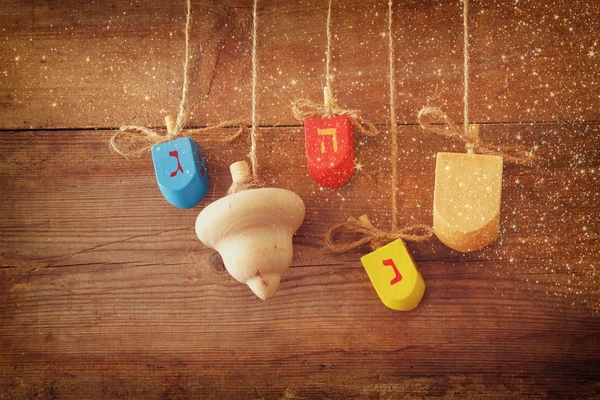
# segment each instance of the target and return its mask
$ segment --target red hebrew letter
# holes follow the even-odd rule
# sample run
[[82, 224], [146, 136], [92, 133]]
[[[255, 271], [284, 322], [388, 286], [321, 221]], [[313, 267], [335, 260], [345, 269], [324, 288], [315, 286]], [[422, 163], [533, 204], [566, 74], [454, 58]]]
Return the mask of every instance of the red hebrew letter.
[[383, 265], [386, 266], [390, 266], [394, 269], [395, 277], [390, 281], [390, 285], [394, 285], [402, 280], [402, 276], [398, 270], [393, 260], [391, 259], [386, 259], [388, 260], [383, 260]]
[[[203, 163], [203, 159], [200, 153], [198, 152], [196, 152], [196, 153], [201, 164], [204, 164]], [[202, 176], [206, 175], [205, 174], [204, 166], [202, 165], [201, 166], [201, 171], [200, 171]]]
[[176, 176], [178, 172], [184, 173], [184, 172], [181, 165], [179, 160], [178, 151], [171, 151], [170, 153], [169, 151], [169, 156], [175, 157], [177, 161], [177, 169], [170, 174], [170, 177], [174, 177]]

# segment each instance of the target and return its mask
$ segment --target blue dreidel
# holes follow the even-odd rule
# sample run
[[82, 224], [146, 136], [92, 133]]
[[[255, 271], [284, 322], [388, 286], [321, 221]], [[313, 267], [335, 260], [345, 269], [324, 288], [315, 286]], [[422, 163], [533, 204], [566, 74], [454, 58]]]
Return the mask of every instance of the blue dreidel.
[[[152, 155], [158, 186], [165, 199], [174, 206], [186, 209], [194, 207], [203, 199], [209, 187], [208, 172], [204, 155], [200, 147], [190, 137], [184, 137], [152, 146]], [[173, 120], [167, 116], [167, 129], [172, 132]]]

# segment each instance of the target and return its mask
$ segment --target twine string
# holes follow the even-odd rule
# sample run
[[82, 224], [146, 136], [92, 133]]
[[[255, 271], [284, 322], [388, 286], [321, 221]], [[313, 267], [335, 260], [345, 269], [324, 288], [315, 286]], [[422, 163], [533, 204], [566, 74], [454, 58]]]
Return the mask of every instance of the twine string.
[[[166, 116], [167, 125], [166, 130], [155, 130], [148, 127], [136, 125], [124, 125], [120, 127], [119, 131], [112, 136], [109, 143], [111, 148], [117, 153], [126, 158], [143, 155], [154, 146], [177, 138], [181, 135], [187, 121], [188, 107], [190, 52], [191, 10], [191, 0], [186, 0], [185, 46], [185, 58], [183, 64], [183, 80], [181, 96], [177, 117], [174, 123], [171, 116]], [[205, 133], [228, 127], [239, 127], [237, 132], [227, 137], [222, 138], [204, 139], [205, 142], [217, 142], [230, 143], [238, 139], [246, 130], [246, 125], [240, 120], [228, 120], [218, 124], [196, 129], [188, 130], [189, 135]]]
[[[359, 248], [364, 245], [369, 244], [371, 249], [375, 250], [395, 240], [400, 239], [419, 243], [430, 239], [433, 235], [433, 230], [430, 226], [423, 224], [418, 224], [410, 226], [391, 232], [382, 230], [373, 226], [366, 215], [363, 215], [357, 219], [350, 216], [347, 222], [341, 223], [334, 226], [326, 233], [325, 240], [327, 246], [332, 252], [339, 253], [344, 253]], [[336, 240], [336, 236], [345, 234], [357, 234], [361, 236], [357, 239], [349, 241], [341, 241]]]
[[340, 116], [346, 116], [351, 120], [354, 127], [357, 132], [365, 136], [373, 136], [377, 135], [377, 129], [375, 125], [369, 121], [362, 118], [360, 110], [346, 109], [339, 107], [336, 102], [333, 92], [333, 83], [334, 77], [331, 66], [332, 53], [331, 48], [332, 37], [331, 28], [332, 2], [334, 0], [329, 0], [328, 5], [326, 32], [327, 41], [326, 50], [325, 80], [324, 93], [324, 99], [323, 103], [314, 102], [308, 99], [298, 99], [292, 103], [292, 111], [295, 118], [300, 121], [315, 118], [328, 118], [335, 115]]
[[[142, 155], [154, 146], [174, 139], [173, 135], [159, 133], [153, 129], [141, 126], [122, 126], [119, 131], [110, 138], [110, 147], [117, 153], [126, 158], [133, 157], [137, 157]], [[240, 127], [237, 131], [230, 136], [215, 138], [204, 138], [203, 143], [232, 143], [238, 139], [248, 131], [245, 122], [234, 120], [224, 121], [218, 124], [201, 128], [193, 129], [188, 130], [188, 135], [204, 134], [224, 128], [233, 127]]]
[[457, 138], [464, 142], [466, 150], [470, 153], [476, 153], [488, 155], [501, 155], [505, 161], [512, 164], [530, 165], [534, 160], [534, 153], [523, 146], [517, 145], [510, 146], [490, 145], [482, 142], [479, 136], [479, 125], [470, 125], [468, 132], [461, 131], [455, 123], [438, 107], [426, 106], [418, 112], [418, 122], [423, 129], [446, 137]]
[[[392, 231], [384, 231], [373, 226], [366, 214], [358, 218], [350, 217], [346, 222], [338, 224], [329, 229], [325, 236], [325, 242], [330, 251], [337, 253], [344, 253], [358, 248], [369, 243], [371, 249], [375, 250], [397, 239], [415, 242], [423, 242], [430, 239], [433, 235], [433, 230], [430, 226], [423, 224], [416, 224], [399, 229], [397, 206], [398, 201], [397, 184], [398, 171], [397, 162], [399, 153], [397, 136], [396, 115], [395, 75], [393, 37], [393, 0], [388, 1], [388, 20], [389, 80], [390, 108], [390, 133], [392, 137], [391, 164], [392, 174]], [[351, 241], [346, 238], [351, 235], [360, 237]], [[340, 236], [345, 236], [346, 240], [340, 240]]]
[[187, 109], [189, 85], [189, 75], [190, 53], [190, 46], [191, 14], [191, 0], [186, 0], [186, 13], [185, 36], [185, 58], [183, 64], [183, 78], [182, 93], [177, 118], [173, 135], [178, 136], [182, 131], [187, 120]]
[[263, 183], [259, 180], [254, 180], [251, 174], [246, 179], [239, 181], [233, 181], [229, 189], [228, 190], [227, 194], [232, 194], [240, 192], [245, 190], [259, 188], [263, 187]]
[[376, 126], [368, 120], [363, 119], [359, 110], [347, 109], [340, 108], [331, 96], [329, 103], [330, 110], [328, 116], [326, 106], [322, 103], [317, 103], [307, 99], [298, 99], [292, 103], [292, 111], [295, 118], [300, 121], [308, 119], [326, 117], [333, 115], [346, 116], [351, 120], [354, 127], [357, 132], [365, 136], [376, 136], [378, 132]]
[[482, 142], [479, 136], [479, 125], [470, 125], [469, 120], [469, 73], [470, 67], [469, 44], [468, 16], [469, 4], [469, 0], [463, 0], [463, 119], [463, 127], [462, 132], [456, 124], [438, 107], [428, 105], [422, 108], [418, 114], [418, 121], [420, 126], [425, 130], [447, 137], [461, 139], [465, 144], [465, 148], [469, 154], [476, 153], [490, 155], [501, 155], [506, 163], [527, 165], [531, 164], [535, 158], [533, 152], [520, 145], [507, 146], [491, 145]]
[[331, 24], [332, 4], [332, 0], [329, 0], [327, 17], [326, 30], [327, 43], [326, 52], [326, 68], [324, 94], [324, 115], [329, 118], [333, 115], [333, 110], [335, 103], [332, 92], [333, 75], [331, 71]]
[[395, 71], [393, 37], [392, 23], [393, 19], [393, 1], [389, 0], [388, 5], [388, 50], [389, 72], [389, 88], [390, 110], [390, 132], [392, 139], [391, 164], [392, 174], [392, 194], [391, 198], [392, 208], [392, 224], [391, 222], [392, 231], [398, 230], [398, 190], [397, 186], [398, 174], [398, 169], [397, 164], [399, 155], [396, 119], [396, 104], [395, 81]]
[[250, 134], [251, 138], [251, 149], [249, 154], [252, 168], [252, 177], [254, 181], [258, 181], [258, 172], [259, 168], [257, 154], [258, 126], [259, 122], [257, 110], [257, 97], [258, 75], [257, 35], [258, 17], [257, 7], [258, 0], [255, 0], [253, 7], [253, 24], [252, 47], [252, 104], [251, 113], [252, 125]]
[[253, 11], [252, 49], [252, 105], [251, 109], [252, 115], [252, 124], [250, 133], [251, 141], [251, 146], [249, 156], [251, 167], [251, 172], [244, 174], [233, 181], [227, 193], [232, 194], [245, 190], [262, 187], [264, 183], [259, 178], [259, 165], [257, 153], [258, 131], [259, 126], [258, 105], [258, 56], [257, 47], [258, 41], [257, 37], [258, 31], [258, 0], [254, 0]]
[[469, 136], [469, 81], [470, 59], [469, 54], [468, 11], [468, 0], [463, 0], [463, 106], [463, 122], [464, 136], [467, 137]]

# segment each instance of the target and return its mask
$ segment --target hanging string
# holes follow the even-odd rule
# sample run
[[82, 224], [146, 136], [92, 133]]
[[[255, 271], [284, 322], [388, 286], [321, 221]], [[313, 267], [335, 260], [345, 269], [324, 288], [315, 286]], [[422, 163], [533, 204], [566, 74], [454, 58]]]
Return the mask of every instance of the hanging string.
[[259, 123], [257, 109], [257, 97], [258, 75], [257, 37], [258, 15], [257, 8], [258, 0], [254, 0], [253, 17], [252, 64], [252, 109], [251, 146], [250, 157], [252, 168], [252, 174], [253, 180], [258, 181], [258, 159], [256, 154], [257, 150], [258, 125]]
[[189, 61], [190, 59], [189, 48], [191, 24], [191, 0], [186, 0], [186, 14], [185, 37], [185, 57], [183, 65], [184, 65], [182, 92], [177, 118], [173, 135], [177, 136], [182, 130], [187, 120], [187, 102], [189, 83]]
[[258, 103], [258, 97], [257, 93], [258, 89], [258, 63], [257, 44], [258, 22], [258, 7], [257, 9], [258, 0], [255, 0], [253, 8], [253, 22], [252, 45], [252, 104], [251, 113], [252, 125], [250, 134], [251, 138], [251, 147], [249, 157], [251, 164], [251, 174], [245, 161], [236, 167], [237, 173], [227, 193], [232, 194], [245, 190], [264, 186], [259, 177], [259, 166], [257, 154], [257, 149], [259, 122], [257, 109]]
[[[162, 134], [150, 128], [139, 126], [122, 126], [119, 132], [112, 136], [109, 143], [111, 148], [117, 153], [126, 158], [141, 156], [154, 146], [177, 138], [177, 135], [167, 133]], [[192, 136], [196, 134], [204, 134], [224, 128], [232, 127], [236, 126], [240, 128], [233, 134], [227, 137], [211, 138], [204, 138], [203, 143], [232, 143], [246, 133], [247, 128], [244, 122], [240, 121], [231, 120], [229, 121], [224, 121], [218, 124], [202, 128], [190, 129], [186, 132], [188, 136]]]
[[332, 117], [332, 109], [335, 102], [332, 93], [332, 89], [333, 75], [331, 71], [331, 24], [332, 4], [332, 0], [329, 0], [327, 17], [326, 30], [327, 43], [326, 52], [326, 70], [325, 79], [326, 83], [324, 89], [324, 95], [325, 117]]
[[468, 21], [468, 0], [463, 0], [463, 106], [463, 122], [464, 136], [468, 137], [470, 132], [469, 131], [469, 76], [470, 67]]
[[388, 5], [388, 51], [389, 73], [389, 87], [390, 109], [390, 133], [392, 137], [391, 165], [392, 169], [392, 231], [396, 231], [398, 228], [398, 187], [397, 189], [398, 171], [397, 164], [399, 156], [398, 145], [396, 113], [395, 72], [393, 37], [392, 23], [393, 19], [393, 1], [389, 0]]
[[[399, 151], [398, 146], [395, 108], [396, 104], [395, 87], [395, 76], [393, 38], [393, 0], [388, 1], [388, 35], [390, 106], [390, 133], [392, 137], [391, 164], [392, 174], [392, 230], [388, 232], [374, 227], [366, 215], [362, 215], [358, 219], [350, 217], [347, 222], [335, 225], [326, 233], [325, 242], [330, 251], [338, 253], [344, 253], [358, 248], [368, 243], [373, 251], [399, 238], [405, 241], [423, 242], [433, 237], [433, 230], [430, 226], [423, 224], [418, 224], [398, 229], [397, 196], [397, 181], [398, 171], [397, 164]], [[362, 236], [355, 240], [346, 242], [345, 241], [337, 242], [335, 238], [337, 234], [342, 235], [358, 235]]]
[[376, 136], [378, 132], [376, 126], [369, 121], [362, 118], [360, 110], [346, 109], [341, 108], [336, 104], [334, 99], [332, 97], [329, 101], [330, 107], [330, 115], [327, 114], [325, 105], [321, 103], [317, 103], [307, 99], [297, 99], [292, 105], [292, 111], [295, 118], [300, 121], [304, 121], [308, 119], [325, 117], [326, 118], [332, 115], [341, 116], [347, 116], [351, 121], [356, 132], [365, 136]]
[[[110, 140], [110, 147], [116, 152], [126, 158], [133, 156], [139, 156], [145, 153], [155, 145], [163, 143], [177, 138], [182, 134], [187, 120], [189, 83], [190, 45], [191, 15], [191, 0], [186, 0], [185, 48], [185, 58], [183, 64], [183, 80], [181, 97], [176, 121], [173, 121], [171, 116], [166, 117], [167, 124], [166, 131], [158, 131], [147, 127], [135, 125], [127, 125], [121, 126], [119, 132], [112, 136]], [[211, 132], [222, 128], [238, 126], [239, 130], [233, 135], [224, 138], [204, 140], [208, 142], [220, 142], [229, 143], [235, 141], [245, 132], [246, 126], [242, 121], [236, 120], [229, 120], [218, 124], [188, 131], [188, 135]]]
[[338, 106], [333, 95], [333, 91], [332, 86], [334, 78], [331, 68], [331, 60], [332, 56], [331, 45], [332, 38], [331, 29], [332, 0], [329, 0], [327, 17], [326, 30], [327, 43], [326, 50], [325, 80], [324, 93], [324, 103], [319, 103], [306, 99], [299, 99], [292, 103], [292, 111], [295, 118], [300, 121], [313, 118], [319, 118], [323, 117], [328, 118], [334, 115], [341, 116], [347, 116], [352, 122], [354, 127], [358, 133], [367, 136], [373, 136], [377, 135], [377, 130], [374, 124], [369, 121], [362, 118], [360, 110], [344, 109]]
[[[468, 0], [462, 0], [463, 4], [463, 122], [463, 129], [462, 133], [455, 123], [440, 108], [427, 105], [420, 110], [418, 114], [418, 122], [423, 129], [448, 137], [455, 137], [461, 139], [465, 144], [465, 148], [469, 154], [476, 153], [491, 155], [499, 155], [503, 157], [504, 161], [514, 164], [531, 164], [534, 159], [534, 155], [532, 151], [527, 149], [523, 146], [508, 146], [490, 145], [482, 143], [479, 137], [479, 125], [469, 125], [469, 73], [470, 67], [469, 44], [468, 17], [468, 11], [469, 5]], [[434, 124], [443, 124], [443, 127], [435, 127]]]

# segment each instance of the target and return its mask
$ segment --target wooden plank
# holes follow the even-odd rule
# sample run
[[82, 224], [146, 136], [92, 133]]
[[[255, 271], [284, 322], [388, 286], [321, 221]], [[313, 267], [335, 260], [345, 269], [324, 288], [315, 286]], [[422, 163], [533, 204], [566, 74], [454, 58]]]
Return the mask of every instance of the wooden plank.
[[[6, 189], [0, 196], [5, 217], [0, 224], [0, 254], [5, 266], [43, 267], [52, 266], [119, 264], [125, 266], [153, 265], [157, 263], [202, 265], [215, 270], [223, 270], [220, 257], [200, 244], [192, 228], [199, 208], [181, 211], [168, 205], [157, 190], [149, 157], [128, 161], [107, 151], [106, 146], [110, 131], [71, 133], [27, 132], [1, 136], [0, 148], [2, 171], [0, 182]], [[575, 286], [579, 303], [594, 302], [593, 290], [598, 278], [587, 259], [598, 250], [598, 159], [594, 153], [600, 139], [598, 124], [485, 126], [482, 134], [509, 139], [519, 136], [526, 145], [539, 143], [537, 168], [507, 167], [504, 176], [501, 239], [478, 253], [462, 254], [450, 250], [436, 240], [417, 245], [408, 243], [416, 261], [441, 260], [454, 262], [492, 260], [511, 263], [517, 272], [531, 272], [528, 260], [542, 260], [544, 269], [562, 274], [577, 270], [582, 272], [557, 284]], [[298, 128], [280, 128], [261, 131], [259, 156], [262, 176], [269, 184], [294, 190], [304, 199], [308, 210], [305, 222], [296, 236], [294, 266], [313, 266], [355, 262], [358, 253], [336, 256], [323, 249], [323, 235], [331, 225], [366, 212], [378, 226], [388, 227], [390, 214], [389, 168], [385, 161], [388, 145], [387, 138], [369, 138], [359, 142], [357, 154], [363, 167], [347, 185], [335, 190], [322, 190], [308, 177], [302, 152], [303, 138]], [[401, 226], [417, 223], [431, 223], [435, 151], [462, 151], [455, 142], [440, 143], [439, 138], [414, 127], [401, 129], [400, 187]], [[235, 146], [205, 145], [212, 185], [206, 203], [224, 195], [229, 183], [227, 164], [244, 157], [249, 144], [246, 138]], [[501, 276], [505, 271], [498, 267], [495, 272]], [[575, 263], [566, 263], [564, 259], [579, 260]]]
[[[600, 257], [599, 181], [600, 115], [598, 44], [600, 4], [557, 0], [542, 3], [471, 0], [471, 120], [483, 122], [481, 136], [491, 143], [535, 145], [538, 158], [534, 167], [504, 166], [500, 240], [479, 252], [460, 255], [435, 240], [408, 245], [428, 287], [420, 307], [409, 313], [397, 313], [382, 306], [357, 258], [369, 249], [335, 256], [323, 248], [323, 234], [335, 223], [366, 213], [377, 226], [390, 227], [391, 186], [389, 158], [386, 15], [388, 2], [335, 1], [333, 13], [333, 61], [336, 96], [342, 106], [361, 109], [364, 116], [380, 125], [380, 137], [357, 137], [357, 171], [348, 184], [335, 190], [320, 189], [306, 173], [302, 127], [291, 115], [289, 101], [302, 96], [319, 101], [323, 85], [326, 1], [259, 0], [259, 156], [261, 177], [270, 185], [295, 190], [307, 204], [307, 219], [295, 237], [293, 268], [285, 274], [278, 295], [264, 303], [226, 273], [219, 256], [199, 243], [192, 228], [201, 207], [224, 195], [229, 183], [228, 164], [246, 157], [250, 145], [248, 136], [230, 146], [197, 139], [207, 153], [212, 183], [206, 201], [190, 211], [170, 207], [157, 190], [150, 157], [128, 161], [107, 151], [111, 129], [125, 123], [162, 125], [164, 116], [177, 111], [182, 76], [184, 4], [152, 0], [139, 3], [5, 0], [0, 6], [0, 272], [0, 399], [9, 398], [286, 398], [392, 398], [409, 397], [594, 398], [600, 396]], [[462, 2], [408, 1], [395, 4], [398, 110], [400, 152], [398, 189], [401, 225], [431, 222], [435, 160], [437, 151], [464, 151], [463, 144], [427, 133], [416, 127], [416, 113], [432, 94], [454, 120], [462, 120]], [[250, 119], [252, 0], [211, 2], [193, 1], [190, 125], [200, 126], [231, 118]], [[209, 137], [213, 138], [232, 132], [226, 129]]]
[[[593, 397], [599, 390], [597, 368], [600, 286], [598, 282], [598, 156], [599, 124], [539, 124], [531, 125], [485, 125], [481, 130], [484, 139], [538, 145], [539, 162], [535, 168], [506, 167], [501, 241], [478, 253], [460, 256], [435, 241], [410, 247], [427, 282], [427, 294], [415, 312], [399, 314], [382, 307], [354, 253], [335, 257], [322, 249], [322, 235], [331, 224], [366, 211], [378, 225], [389, 224], [389, 140], [386, 136], [358, 140], [357, 155], [364, 169], [340, 190], [320, 190], [306, 174], [301, 128], [261, 129], [259, 143], [260, 174], [272, 185], [294, 189], [307, 202], [308, 218], [296, 237], [296, 258], [273, 302], [262, 303], [224, 271], [218, 257], [198, 242], [191, 226], [199, 208], [183, 211], [167, 205], [155, 186], [150, 157], [128, 161], [107, 151], [107, 140], [114, 131], [49, 132], [8, 132], [0, 136], [0, 201], [3, 217], [0, 223], [0, 340], [5, 351], [0, 358], [0, 394], [5, 397], [168, 398], [279, 398], [283, 397], [394, 398], [399, 393], [418, 397], [444, 395]], [[400, 187], [403, 224], [430, 221], [436, 151], [462, 151], [461, 144], [426, 133], [415, 127], [401, 127]], [[205, 143], [215, 198], [222, 196], [228, 186], [227, 165], [245, 156], [250, 144], [247, 137], [233, 146]]]
[[[164, 125], [164, 115], [177, 113], [181, 92], [184, 45], [185, 3], [155, 2], [149, 1], [139, 4], [118, 2], [82, 4], [76, 1], [26, 3], [17, 1], [3, 3], [0, 16], [4, 29], [0, 53], [4, 70], [1, 75], [3, 92], [3, 127], [31, 128], [86, 127], [114, 127], [130, 123]], [[238, 105], [236, 95], [230, 100], [237, 86], [248, 86], [247, 73], [249, 66], [245, 57], [248, 53], [247, 9], [234, 7], [238, 2], [222, 3], [222, 7], [215, 7], [213, 2], [194, 2], [191, 36], [192, 54], [191, 88], [198, 88], [190, 102], [192, 116], [198, 102], [203, 104], [206, 93], [219, 99], [216, 103], [206, 103], [207, 109], [222, 105], [229, 110], [217, 118], [240, 117], [239, 107], [248, 110], [250, 96], [246, 94]], [[212, 66], [222, 62], [229, 76], [213, 85], [218, 73]], [[202, 114], [195, 122], [205, 121]]]
[[[0, 119], [3, 129], [78, 127], [116, 127], [126, 123], [163, 125], [164, 115], [176, 112], [180, 94], [184, 7], [152, 0], [139, 5], [119, 2], [90, 3], [84, 6], [73, 0], [59, 3], [6, 0], [0, 7], [2, 38], [0, 42]], [[496, 122], [576, 120], [598, 121], [600, 107], [597, 33], [600, 29], [600, 4], [557, 0], [539, 5], [534, 2], [507, 3], [482, 0], [471, 4], [471, 117], [472, 121]], [[443, 105], [453, 119], [462, 120], [462, 25], [460, 2], [412, 1], [395, 4], [395, 18], [399, 122], [416, 123], [416, 112], [438, 91], [435, 103]], [[289, 101], [303, 96], [319, 102], [323, 86], [326, 4], [318, 0], [291, 2], [271, 0], [260, 3], [259, 52], [259, 113], [261, 125], [300, 125], [291, 114]], [[250, 63], [251, 2], [224, 1], [219, 4], [195, 0], [192, 33], [193, 65], [189, 124], [198, 126], [238, 117], [250, 121]], [[335, 92], [341, 106], [362, 110], [365, 117], [381, 125], [388, 122], [387, 40], [385, 36], [387, 3], [382, 0], [366, 5], [356, 0], [337, 2], [333, 14], [333, 66], [335, 70]]]
[[415, 396], [468, 395], [591, 397], [598, 392], [597, 368], [599, 317], [593, 310], [572, 306], [570, 299], [546, 294], [558, 275], [545, 272], [529, 275], [542, 283], [527, 288], [511, 278], [497, 278], [492, 267], [511, 269], [511, 263], [464, 263], [459, 267], [436, 261], [420, 263], [429, 288], [422, 305], [410, 313], [397, 313], [382, 306], [360, 265], [294, 268], [283, 282], [280, 294], [265, 304], [223, 273], [190, 264], [154, 265], [76, 265], [57, 268], [1, 268], [0, 337], [5, 352], [0, 357], [0, 392], [3, 396], [73, 398], [124, 398], [201, 397], [281, 398], [286, 390], [297, 396], [347, 398], [393, 398], [403, 393]]
[[[200, 208], [224, 194], [230, 183], [228, 164], [245, 157], [249, 144], [247, 137], [233, 146], [205, 142], [211, 180], [210, 192], [200, 206], [189, 210], [181, 210], [168, 205], [157, 188], [150, 156], [128, 161], [108, 151], [107, 143], [112, 131], [34, 132], [3, 134], [0, 139], [1, 184], [5, 189], [0, 193], [1, 207], [4, 217], [0, 223], [0, 254], [5, 265], [59, 265], [76, 263], [119, 262], [147, 263], [168, 257], [198, 257], [201, 264], [215, 261], [197, 240], [192, 228]], [[464, 255], [451, 251], [436, 240], [410, 247], [417, 259], [493, 260], [544, 258], [559, 263], [562, 257], [587, 257], [591, 248], [597, 248], [599, 214], [597, 209], [599, 160], [596, 154], [600, 139], [598, 124], [486, 126], [481, 130], [484, 137], [504, 138], [509, 143], [519, 136], [525, 145], [539, 145], [536, 167], [505, 167], [500, 241], [480, 252]], [[294, 190], [304, 199], [308, 210], [305, 221], [297, 235], [296, 265], [321, 265], [338, 259], [322, 249], [324, 233], [334, 224], [367, 213], [376, 225], [389, 229], [391, 184], [388, 160], [389, 143], [386, 137], [360, 139], [357, 146], [357, 160], [362, 166], [348, 184], [334, 190], [322, 189], [308, 177], [303, 150], [303, 136], [300, 128], [273, 128], [262, 130], [259, 142], [260, 171], [267, 184]], [[400, 226], [431, 222], [436, 151], [462, 151], [460, 143], [427, 134], [414, 126], [400, 130], [399, 190]]]

